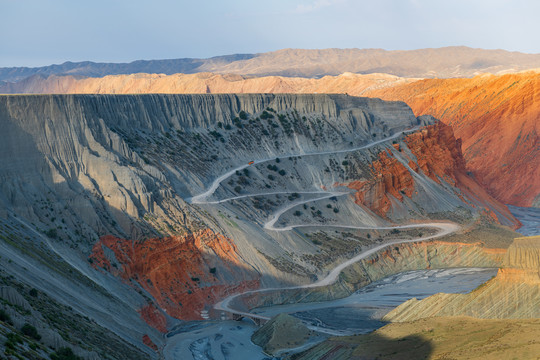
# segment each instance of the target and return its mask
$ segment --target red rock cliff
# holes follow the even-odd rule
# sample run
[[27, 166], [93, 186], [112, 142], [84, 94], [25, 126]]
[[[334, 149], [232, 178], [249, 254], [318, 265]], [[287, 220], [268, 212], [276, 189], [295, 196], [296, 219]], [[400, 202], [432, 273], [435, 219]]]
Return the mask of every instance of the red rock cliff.
[[[210, 230], [203, 230], [189, 235], [135, 241], [117, 238], [113, 236], [104, 236], [94, 245], [91, 257], [96, 268], [102, 268], [129, 282], [134, 281], [152, 295], [159, 306], [171, 316], [186, 320], [201, 319], [200, 311], [230, 293], [258, 287], [258, 274], [253, 271], [249, 271], [238, 255], [236, 247], [232, 240]], [[140, 313], [150, 325], [163, 330], [163, 319], [147, 309], [143, 308]]]
[[[505, 206], [493, 198], [467, 174], [465, 163], [461, 150], [461, 141], [455, 139], [452, 128], [442, 122], [438, 122], [406, 137], [405, 142], [416, 159], [409, 159], [408, 165], [414, 171], [423, 173], [438, 183], [441, 183], [441, 179], [459, 189], [458, 196], [464, 201], [476, 207], [483, 208], [492, 218], [500, 223], [518, 228], [520, 224], [511, 214]], [[350, 182], [347, 187], [357, 190], [354, 201], [369, 208], [380, 216], [386, 216], [391, 209], [392, 205], [390, 195], [402, 202], [405, 196], [411, 197], [414, 192], [415, 185], [413, 177], [407, 168], [395, 158], [389, 149], [380, 153], [377, 160], [371, 164], [371, 178], [367, 180]], [[397, 143], [394, 148], [399, 151]]]
[[372, 175], [371, 179], [363, 181], [354, 181], [346, 185], [351, 189], [358, 190], [355, 194], [355, 202], [360, 205], [364, 205], [380, 216], [385, 217], [391, 207], [390, 195], [401, 201], [403, 200], [403, 195], [411, 197], [414, 190], [414, 182], [412, 177], [407, 168], [396, 159], [391, 156], [391, 152], [380, 152], [378, 159], [372, 163]]

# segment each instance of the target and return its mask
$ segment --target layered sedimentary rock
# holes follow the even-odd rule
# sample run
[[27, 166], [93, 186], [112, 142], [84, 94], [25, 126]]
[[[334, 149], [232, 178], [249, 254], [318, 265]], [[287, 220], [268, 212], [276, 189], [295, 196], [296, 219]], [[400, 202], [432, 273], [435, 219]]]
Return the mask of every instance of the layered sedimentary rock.
[[[3, 255], [10, 257], [20, 273], [39, 260], [41, 269], [56, 268], [54, 282], [47, 271], [34, 271], [23, 276], [55, 297], [60, 292], [78, 312], [96, 318], [148, 353], [153, 345], [142, 336], [146, 335], [159, 350], [163, 343], [156, 330], [163, 331], [177, 319], [200, 319], [201, 312], [231, 293], [260, 286], [272, 287], [309, 282], [321, 273], [321, 261], [328, 266], [358, 251], [361, 245], [338, 255], [332, 251], [322, 256], [320, 246], [293, 231], [275, 232], [264, 227], [279, 209], [299, 199], [312, 202], [285, 212], [276, 226], [312, 223], [318, 225], [348, 223], [378, 225], [420, 217], [427, 218], [460, 211], [468, 218], [480, 218], [485, 206], [474, 203], [444, 174], [426, 157], [424, 169], [410, 169], [409, 161], [418, 161], [401, 132], [431, 123], [432, 119], [416, 118], [406, 103], [339, 95], [78, 95], [0, 96], [0, 205]], [[364, 205], [358, 206], [347, 192], [333, 200], [312, 200], [335, 184], [368, 180], [372, 161], [384, 161], [405, 167], [414, 181], [414, 193], [400, 186], [381, 190], [375, 197], [389, 200], [384, 218]], [[358, 278], [340, 283], [328, 294], [342, 294], [387, 272], [381, 268], [378, 275], [359, 270]], [[421, 258], [415, 266], [443, 266], [438, 254], [414, 248]], [[206, 191], [220, 175], [230, 173], [207, 199], [210, 203], [194, 203], [193, 197]], [[424, 139], [419, 143], [441, 141], [437, 136]], [[382, 163], [373, 166], [383, 172], [386, 166]], [[436, 146], [424, 147], [421, 151], [435, 151]], [[496, 218], [511, 225], [512, 219]], [[122, 319], [111, 314], [122, 313]]]
[[437, 122], [405, 137], [406, 148], [394, 143], [394, 149], [389, 149], [379, 154], [377, 159], [371, 163], [371, 174], [368, 179], [354, 181], [347, 184], [349, 188], [356, 190], [355, 201], [360, 205], [366, 206], [379, 215], [385, 217], [392, 208], [396, 201], [403, 202], [405, 197], [413, 199], [422, 183], [419, 178], [415, 178], [415, 173], [421, 173], [428, 177], [438, 184], [445, 183], [460, 191], [455, 193], [461, 200], [470, 204], [475, 207], [482, 208], [497, 221], [518, 228], [520, 224], [513, 216], [505, 206], [494, 199], [468, 175], [461, 150], [461, 141], [455, 139], [452, 128], [444, 123]]
[[367, 95], [390, 100], [401, 100], [407, 102], [417, 115], [429, 114], [452, 126], [456, 137], [462, 139], [464, 157], [468, 168], [479, 182], [487, 188], [489, 193], [504, 203], [520, 206], [539, 205], [540, 187], [539, 125], [540, 121], [540, 72], [534, 71], [500, 76], [486, 75], [478, 76], [471, 79], [429, 79], [391, 88], [369, 91]]
[[391, 100], [402, 100], [409, 104], [417, 115], [430, 114], [453, 127], [457, 138], [463, 139], [463, 150], [467, 167], [488, 190], [491, 195], [503, 202], [519, 206], [540, 205], [540, 181], [538, 147], [539, 86], [540, 72], [532, 72], [496, 76], [484, 75], [469, 79], [405, 79], [383, 74], [358, 75], [349, 73], [338, 76], [326, 76], [320, 79], [271, 77], [253, 78], [230, 75], [199, 74], [187, 75], [180, 74], [167, 76], [162, 75], [138, 74], [81, 79], [69, 77], [32, 78], [19, 83], [7, 84], [0, 88], [0, 92], [43, 93], [193, 93], [347, 93], [351, 95], [364, 95]]
[[422, 318], [437, 316], [470, 316], [478, 318], [504, 319], [525, 318], [540, 318], [540, 236], [525, 238], [517, 238], [507, 251], [504, 258], [503, 264], [496, 277], [467, 294], [437, 294], [422, 300], [411, 299], [399, 306], [384, 317], [385, 320], [395, 322], [411, 321]]

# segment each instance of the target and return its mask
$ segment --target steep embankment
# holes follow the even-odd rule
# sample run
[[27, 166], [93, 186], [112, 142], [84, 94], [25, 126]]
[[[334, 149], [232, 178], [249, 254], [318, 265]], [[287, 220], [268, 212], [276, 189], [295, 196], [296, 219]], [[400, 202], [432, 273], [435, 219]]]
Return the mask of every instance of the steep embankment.
[[469, 79], [428, 79], [384, 89], [369, 91], [366, 95], [391, 100], [401, 100], [406, 102], [417, 115], [429, 114], [452, 126], [456, 137], [463, 140], [463, 151], [467, 167], [479, 182], [485, 186], [490, 194], [504, 203], [520, 206], [540, 206], [540, 146], [539, 139], [540, 127], [540, 72], [533, 72], [497, 76], [484, 75]]
[[397, 307], [385, 316], [384, 320], [395, 322], [413, 321], [418, 319], [436, 316], [470, 316], [478, 318], [505, 319], [512, 318], [540, 318], [540, 236], [521, 238], [515, 239], [513, 244], [509, 247], [504, 257], [503, 266], [499, 271], [496, 277], [481, 286], [468, 294], [448, 294], [440, 293], [419, 301], [414, 298]]

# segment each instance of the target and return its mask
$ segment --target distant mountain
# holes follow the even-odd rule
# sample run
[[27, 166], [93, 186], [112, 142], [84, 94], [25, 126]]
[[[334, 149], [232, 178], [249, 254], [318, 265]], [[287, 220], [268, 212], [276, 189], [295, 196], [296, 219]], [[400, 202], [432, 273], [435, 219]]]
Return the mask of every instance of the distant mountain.
[[58, 65], [52, 65], [32, 68], [28, 67], [8, 67], [0, 68], [0, 80], [14, 82], [21, 80], [34, 75], [73, 75], [87, 77], [98, 77], [115, 74], [152, 73], [174, 74], [175, 73], [196, 73], [201, 66], [205, 65], [219, 68], [233, 62], [246, 60], [254, 57], [256, 55], [244, 54], [237, 54], [233, 55], [219, 56], [206, 59], [195, 59], [191, 58], [158, 60], [139, 60], [128, 63], [97, 63], [89, 61], [79, 62], [68, 62]]
[[421, 77], [425, 78], [444, 77], [470, 77], [480, 73], [492, 73], [511, 72], [540, 67], [540, 54], [527, 54], [502, 50], [485, 50], [460, 46], [429, 49], [388, 51], [380, 49], [324, 49], [320, 50], [288, 49], [256, 54], [240, 54], [201, 59], [140, 60], [129, 63], [121, 63], [67, 62], [63, 64], [32, 68], [22, 67], [0, 68], [0, 80], [15, 82], [36, 74], [46, 75], [73, 75], [91, 77], [119, 74], [148, 73], [161, 73], [165, 74], [184, 73], [189, 74], [203, 72], [226, 73], [259, 76], [268, 75], [297, 76], [315, 78], [327, 75], [338, 75], [345, 72], [366, 74], [371, 73], [386, 73], [403, 77]]

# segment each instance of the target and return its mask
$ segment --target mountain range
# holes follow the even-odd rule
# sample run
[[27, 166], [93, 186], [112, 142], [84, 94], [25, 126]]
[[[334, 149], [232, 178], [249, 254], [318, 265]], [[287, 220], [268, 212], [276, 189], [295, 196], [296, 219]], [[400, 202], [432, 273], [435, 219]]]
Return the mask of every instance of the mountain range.
[[520, 71], [540, 67], [540, 54], [529, 54], [499, 50], [488, 50], [457, 46], [414, 50], [352, 49], [326, 49], [318, 50], [296, 49], [285, 49], [271, 52], [254, 54], [239, 54], [200, 59], [140, 60], [128, 63], [66, 62], [62, 64], [31, 68], [25, 67], [8, 67], [0, 68], [0, 81], [16, 82], [33, 75], [68, 75], [90, 77], [100, 77], [108, 75], [141, 73], [168, 74], [184, 73], [189, 74], [204, 72], [258, 76], [278, 75], [289, 77], [293, 76], [316, 78], [328, 75], [337, 75], [347, 72], [366, 74], [371, 73], [386, 73], [402, 77], [421, 77], [426, 78], [445, 77], [468, 77], [483, 73], [499, 73]]

